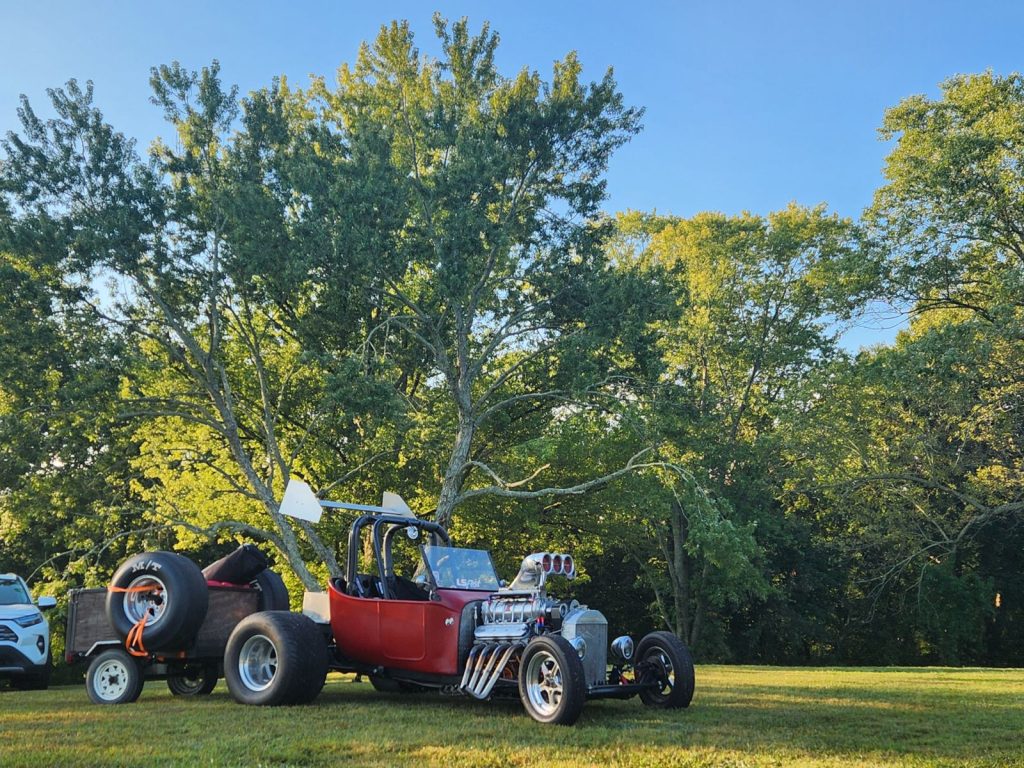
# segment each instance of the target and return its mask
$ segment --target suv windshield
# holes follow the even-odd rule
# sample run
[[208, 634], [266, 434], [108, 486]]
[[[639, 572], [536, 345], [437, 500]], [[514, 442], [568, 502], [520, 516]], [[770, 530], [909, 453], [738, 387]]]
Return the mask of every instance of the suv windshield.
[[0, 579], [0, 605], [27, 604], [31, 601], [22, 584], [19, 579]]
[[[425, 562], [429, 568], [437, 588], [496, 591], [499, 587], [499, 581], [488, 551], [428, 545], [422, 548]], [[426, 574], [421, 569], [414, 579], [421, 582], [425, 580]]]

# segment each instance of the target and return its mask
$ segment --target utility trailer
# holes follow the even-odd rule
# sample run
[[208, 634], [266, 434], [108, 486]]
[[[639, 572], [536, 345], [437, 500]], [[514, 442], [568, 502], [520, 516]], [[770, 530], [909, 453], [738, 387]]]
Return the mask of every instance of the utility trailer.
[[70, 594], [65, 657], [67, 664], [87, 663], [86, 688], [92, 702], [99, 704], [120, 704], [137, 700], [147, 679], [164, 679], [174, 695], [193, 696], [209, 694], [223, 675], [223, 659], [228, 640], [237, 625], [246, 617], [266, 609], [287, 610], [287, 594], [279, 575], [264, 568], [248, 583], [236, 584], [207, 579], [195, 564], [183, 556], [168, 552], [152, 552], [135, 556], [122, 565], [108, 588], [74, 589]]

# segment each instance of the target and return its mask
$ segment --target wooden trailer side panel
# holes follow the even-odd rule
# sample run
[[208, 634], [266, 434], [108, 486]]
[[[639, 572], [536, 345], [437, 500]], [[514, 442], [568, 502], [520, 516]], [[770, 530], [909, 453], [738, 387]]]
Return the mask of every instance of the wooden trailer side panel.
[[[177, 656], [184, 651], [186, 658], [222, 658], [230, 634], [241, 619], [257, 611], [258, 605], [258, 595], [256, 591], [240, 587], [211, 587], [209, 589], [209, 605], [206, 616], [199, 630], [193, 647], [185, 649], [153, 649]], [[107, 590], [103, 588], [77, 589], [71, 592], [66, 640], [66, 659], [70, 662], [85, 655], [99, 643], [114, 643], [119, 644], [123, 642], [108, 621], [106, 613]]]

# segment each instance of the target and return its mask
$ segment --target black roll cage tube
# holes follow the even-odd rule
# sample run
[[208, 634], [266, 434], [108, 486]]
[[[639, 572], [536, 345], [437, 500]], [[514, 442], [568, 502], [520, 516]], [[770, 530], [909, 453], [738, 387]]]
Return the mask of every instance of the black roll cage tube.
[[392, 537], [397, 530], [410, 527], [414, 527], [430, 535], [435, 546], [441, 542], [446, 546], [451, 546], [451, 539], [445, 528], [436, 522], [396, 515], [365, 514], [361, 516], [353, 523], [349, 533], [346, 578], [350, 592], [354, 590], [355, 594], [361, 596], [362, 591], [357, 574], [362, 530], [368, 524], [372, 523], [372, 543], [380, 581], [380, 588], [383, 599], [393, 599], [387, 576], [392, 569], [391, 544]]

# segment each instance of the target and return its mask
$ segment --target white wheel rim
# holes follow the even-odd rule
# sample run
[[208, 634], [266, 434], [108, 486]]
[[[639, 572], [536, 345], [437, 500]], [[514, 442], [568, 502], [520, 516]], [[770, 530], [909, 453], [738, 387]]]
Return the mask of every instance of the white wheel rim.
[[93, 682], [95, 691], [98, 697], [105, 701], [113, 701], [119, 698], [128, 690], [129, 682], [129, 670], [122, 660], [111, 659], [100, 664], [95, 673]]
[[146, 619], [145, 626], [149, 627], [159, 622], [167, 611], [170, 602], [168, 592], [164, 583], [158, 577], [150, 575], [145, 575], [135, 578], [128, 586], [124, 594], [123, 603], [124, 612], [130, 623], [136, 625], [145, 615]]
[[562, 674], [557, 659], [550, 653], [544, 650], [540, 650], [533, 655], [528, 664], [526, 674], [526, 685], [527, 695], [532, 708], [543, 716], [552, 716], [558, 708], [563, 694]]
[[239, 656], [238, 667], [240, 677], [247, 688], [254, 691], [263, 691], [271, 685], [277, 673], [278, 661], [277, 650], [272, 641], [263, 634], [251, 636], [243, 645]]

